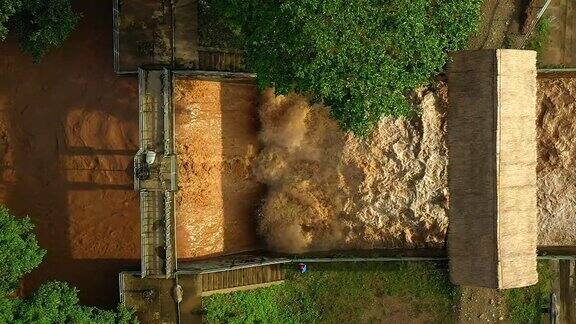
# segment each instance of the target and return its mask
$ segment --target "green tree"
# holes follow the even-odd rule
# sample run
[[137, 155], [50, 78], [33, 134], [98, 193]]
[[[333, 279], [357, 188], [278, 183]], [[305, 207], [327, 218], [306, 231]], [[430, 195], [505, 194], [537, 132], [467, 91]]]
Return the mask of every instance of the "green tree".
[[35, 323], [96, 323], [100, 324], [113, 323], [120, 323], [124, 324], [137, 323], [133, 314], [124, 307], [120, 305], [117, 312], [101, 310], [96, 308], [79, 305], [79, 301], [76, 289], [63, 282], [52, 281], [44, 284], [31, 296], [23, 301], [15, 309], [13, 320], [14, 324]]
[[428, 82], [441, 71], [448, 60], [447, 52], [464, 48], [478, 21], [481, 0], [256, 0], [211, 0], [212, 5], [219, 11], [223, 22], [242, 37], [246, 51], [246, 62], [248, 69], [257, 74], [257, 81], [260, 87], [274, 86], [277, 93], [283, 94], [290, 91], [296, 91], [308, 95], [315, 101], [322, 101], [331, 107], [332, 114], [344, 129], [353, 131], [358, 134], [366, 134], [372, 125], [384, 115], [399, 116], [414, 113], [405, 97], [407, 93]]
[[20, 299], [14, 298], [8, 298], [10, 297], [0, 295], [0, 323], [13, 323], [15, 319], [15, 314], [17, 309], [20, 304]]
[[95, 323], [126, 324], [137, 323], [134, 312], [121, 305], [114, 311], [103, 310], [93, 307], [84, 306], [79, 304], [78, 291], [66, 283], [54, 281], [43, 284], [30, 296], [26, 298], [21, 298], [14, 292], [24, 275], [30, 272], [41, 263], [46, 251], [39, 247], [33, 231], [33, 225], [28, 218], [17, 219], [4, 207], [0, 206], [0, 323], [15, 323], [19, 324], [30, 323]]
[[0, 40], [4, 40], [10, 29], [14, 30], [24, 51], [32, 55], [36, 61], [37, 61], [49, 51], [60, 46], [69, 36], [74, 29], [80, 16], [73, 11], [70, 0], [0, 0]]
[[6, 26], [11, 17], [12, 17], [21, 9], [22, 5], [22, 1], [18, 0], [0, 0], [0, 40], [4, 40], [8, 33], [8, 27]]
[[46, 251], [40, 248], [33, 231], [34, 227], [28, 218], [24, 218], [18, 219], [12, 216], [8, 210], [4, 207], [0, 206], [0, 293], [9, 293], [18, 287], [20, 280], [24, 275], [29, 273], [41, 263]]

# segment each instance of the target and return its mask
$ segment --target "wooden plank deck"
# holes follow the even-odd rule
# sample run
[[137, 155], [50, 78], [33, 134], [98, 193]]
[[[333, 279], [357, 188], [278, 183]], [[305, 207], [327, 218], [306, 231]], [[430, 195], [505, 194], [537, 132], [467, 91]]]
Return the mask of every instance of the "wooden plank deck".
[[216, 293], [224, 293], [233, 291], [253, 289], [283, 282], [285, 275], [285, 269], [280, 265], [271, 265], [267, 266], [255, 267], [218, 272], [206, 273], [201, 275], [202, 287], [202, 297]]

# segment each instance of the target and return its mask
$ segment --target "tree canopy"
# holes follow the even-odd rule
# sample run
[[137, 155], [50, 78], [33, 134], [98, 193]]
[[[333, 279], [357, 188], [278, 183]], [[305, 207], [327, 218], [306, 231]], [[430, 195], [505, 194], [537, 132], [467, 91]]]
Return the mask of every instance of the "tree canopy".
[[[100, 323], [104, 324], [125, 323], [137, 323], [132, 313], [120, 304], [116, 312], [112, 311], [101, 310], [97, 308], [79, 305], [79, 300], [76, 289], [63, 282], [53, 281], [44, 284], [30, 297], [23, 300], [5, 300], [4, 304], [10, 306], [4, 307], [8, 312], [0, 316], [0, 319], [4, 318], [8, 322], [17, 324], [34, 323]], [[2, 302], [0, 302], [0, 310], [2, 310]]]
[[22, 277], [29, 273], [41, 263], [46, 251], [40, 248], [33, 231], [34, 227], [28, 218], [24, 218], [18, 219], [10, 215], [9, 211], [4, 207], [0, 206], [0, 292], [8, 292], [12, 291], [18, 287]]
[[0, 0], [0, 40], [4, 40], [10, 31], [14, 31], [20, 43], [23, 50], [33, 56], [35, 60], [39, 60], [43, 56], [49, 51], [60, 46], [68, 37], [74, 29], [80, 16], [73, 11], [71, 4], [71, 0]]
[[353, 131], [358, 134], [366, 134], [383, 115], [398, 116], [413, 114], [413, 109], [405, 98], [407, 93], [428, 82], [441, 71], [448, 59], [447, 52], [463, 48], [467, 43], [469, 35], [474, 29], [478, 20], [480, 0], [246, 0], [212, 0], [212, 5], [221, 13], [222, 23], [226, 24], [242, 38], [246, 51], [246, 62], [248, 69], [257, 74], [257, 82], [261, 88], [273, 86], [278, 94], [294, 91], [309, 95], [315, 101], [322, 101], [331, 107], [332, 114], [344, 129]]

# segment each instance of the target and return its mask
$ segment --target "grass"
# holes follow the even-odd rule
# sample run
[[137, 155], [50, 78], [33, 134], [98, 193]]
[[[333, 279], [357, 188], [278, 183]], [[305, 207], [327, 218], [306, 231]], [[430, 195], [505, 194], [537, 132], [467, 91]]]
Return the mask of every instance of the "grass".
[[549, 263], [545, 261], [540, 261], [538, 265], [539, 280], [536, 285], [524, 288], [507, 290], [503, 292], [510, 322], [515, 323], [540, 323], [542, 311], [542, 307], [549, 304], [549, 298], [554, 280], [556, 279], [557, 273], [551, 269]]
[[455, 288], [449, 283], [445, 270], [447, 264], [426, 262], [412, 263], [353, 263], [309, 264], [309, 272], [301, 274], [289, 268], [285, 283], [275, 286], [251, 291], [209, 296], [203, 300], [204, 317], [208, 323], [329, 323], [340, 322], [345, 323], [362, 321], [373, 322], [373, 318], [367, 317], [373, 309], [379, 314], [385, 314], [387, 310], [379, 308], [387, 304], [380, 302], [387, 297], [392, 297], [400, 301], [401, 307], [414, 316], [424, 315], [432, 322], [441, 323], [452, 322], [453, 306], [455, 299]]
[[544, 17], [539, 20], [536, 26], [526, 45], [526, 48], [533, 50], [537, 52], [537, 56], [540, 57], [548, 43], [550, 35], [552, 25], [550, 20], [548, 17]]

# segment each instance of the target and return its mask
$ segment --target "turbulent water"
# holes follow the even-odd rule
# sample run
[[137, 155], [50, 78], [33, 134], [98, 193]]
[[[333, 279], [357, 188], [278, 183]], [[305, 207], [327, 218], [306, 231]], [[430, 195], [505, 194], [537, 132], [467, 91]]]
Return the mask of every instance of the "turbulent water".
[[558, 79], [539, 79], [537, 128], [538, 134], [538, 196], [539, 218], [539, 245], [576, 245], [576, 121], [576, 79], [568, 78], [560, 78]]
[[260, 139], [264, 146], [254, 162], [254, 172], [258, 180], [268, 185], [268, 192], [260, 213], [259, 231], [271, 249], [286, 252], [301, 252], [315, 250], [368, 248], [419, 247], [439, 246], [443, 243], [448, 225], [447, 210], [447, 155], [445, 141], [446, 88], [442, 86], [434, 91], [426, 90], [418, 92], [414, 99], [421, 113], [420, 118], [384, 118], [377, 126], [369, 138], [361, 139], [340, 130], [336, 122], [330, 118], [328, 107], [310, 106], [304, 98], [296, 95], [275, 96], [270, 90], [263, 95], [260, 113], [262, 127]]

